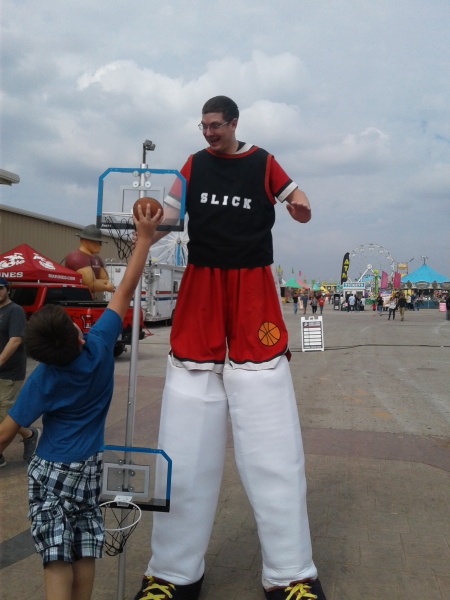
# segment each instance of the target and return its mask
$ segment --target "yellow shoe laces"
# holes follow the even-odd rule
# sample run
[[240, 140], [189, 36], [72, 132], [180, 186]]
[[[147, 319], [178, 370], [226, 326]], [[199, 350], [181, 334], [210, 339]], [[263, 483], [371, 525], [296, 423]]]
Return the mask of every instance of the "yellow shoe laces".
[[175, 585], [167, 582], [166, 583], [160, 582], [155, 581], [153, 577], [148, 577], [148, 586], [144, 588], [143, 592], [147, 592], [145, 596], [141, 596], [141, 600], [165, 600], [168, 598], [172, 598], [172, 594], [170, 593], [170, 589], [175, 590]]
[[286, 592], [290, 591], [290, 593], [285, 600], [300, 600], [303, 598], [310, 598], [317, 599], [317, 596], [311, 593], [311, 587], [306, 583], [296, 583], [293, 587], [289, 586], [285, 588]]

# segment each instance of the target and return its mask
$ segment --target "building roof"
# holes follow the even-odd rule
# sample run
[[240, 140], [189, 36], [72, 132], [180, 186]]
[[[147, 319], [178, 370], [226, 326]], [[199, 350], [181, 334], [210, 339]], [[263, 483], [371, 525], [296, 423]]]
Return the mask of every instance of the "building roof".
[[19, 175], [17, 175], [11, 172], [1, 169], [0, 170], [0, 184], [5, 185], [10, 185], [21, 182], [20, 181], [20, 179]]
[[405, 274], [402, 278], [402, 283], [409, 281], [412, 283], [420, 282], [424, 282], [431, 283], [435, 281], [438, 283], [446, 282], [450, 280], [450, 277], [441, 274], [436, 271], [425, 264], [423, 264], [417, 269], [408, 274]]

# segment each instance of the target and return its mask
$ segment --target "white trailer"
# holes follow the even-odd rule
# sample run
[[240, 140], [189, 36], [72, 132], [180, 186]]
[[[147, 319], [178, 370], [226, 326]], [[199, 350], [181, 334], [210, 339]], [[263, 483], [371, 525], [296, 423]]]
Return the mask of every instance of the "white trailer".
[[[147, 265], [144, 269], [142, 278], [141, 307], [143, 311], [144, 318], [144, 322], [169, 321], [172, 319], [178, 295], [178, 291], [185, 266], [178, 266], [154, 262]], [[116, 288], [121, 281], [127, 264], [112, 262], [106, 262], [105, 266], [110, 280]], [[105, 294], [107, 301], [112, 294]]]

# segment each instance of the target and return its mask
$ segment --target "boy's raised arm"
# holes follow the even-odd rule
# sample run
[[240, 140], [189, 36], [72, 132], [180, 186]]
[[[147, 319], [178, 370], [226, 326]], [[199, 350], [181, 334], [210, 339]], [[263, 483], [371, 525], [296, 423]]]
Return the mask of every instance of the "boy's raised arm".
[[151, 214], [150, 205], [147, 206], [145, 215], [139, 206], [138, 210], [139, 214], [139, 219], [133, 218], [136, 226], [137, 236], [136, 244], [131, 257], [126, 268], [123, 279], [109, 302], [108, 307], [118, 313], [121, 318], [123, 319], [130, 304], [131, 299], [143, 271], [148, 256], [148, 252], [153, 240], [157, 226], [160, 222], [162, 218], [162, 212], [160, 209], [152, 219]]

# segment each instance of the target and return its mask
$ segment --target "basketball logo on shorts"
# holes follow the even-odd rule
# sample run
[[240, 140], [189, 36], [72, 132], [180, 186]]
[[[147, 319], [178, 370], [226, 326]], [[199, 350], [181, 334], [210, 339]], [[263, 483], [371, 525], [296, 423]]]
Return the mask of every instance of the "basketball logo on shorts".
[[273, 346], [280, 340], [281, 334], [279, 327], [273, 323], [269, 322], [264, 322], [259, 329], [258, 333], [259, 339], [261, 343], [267, 346]]

